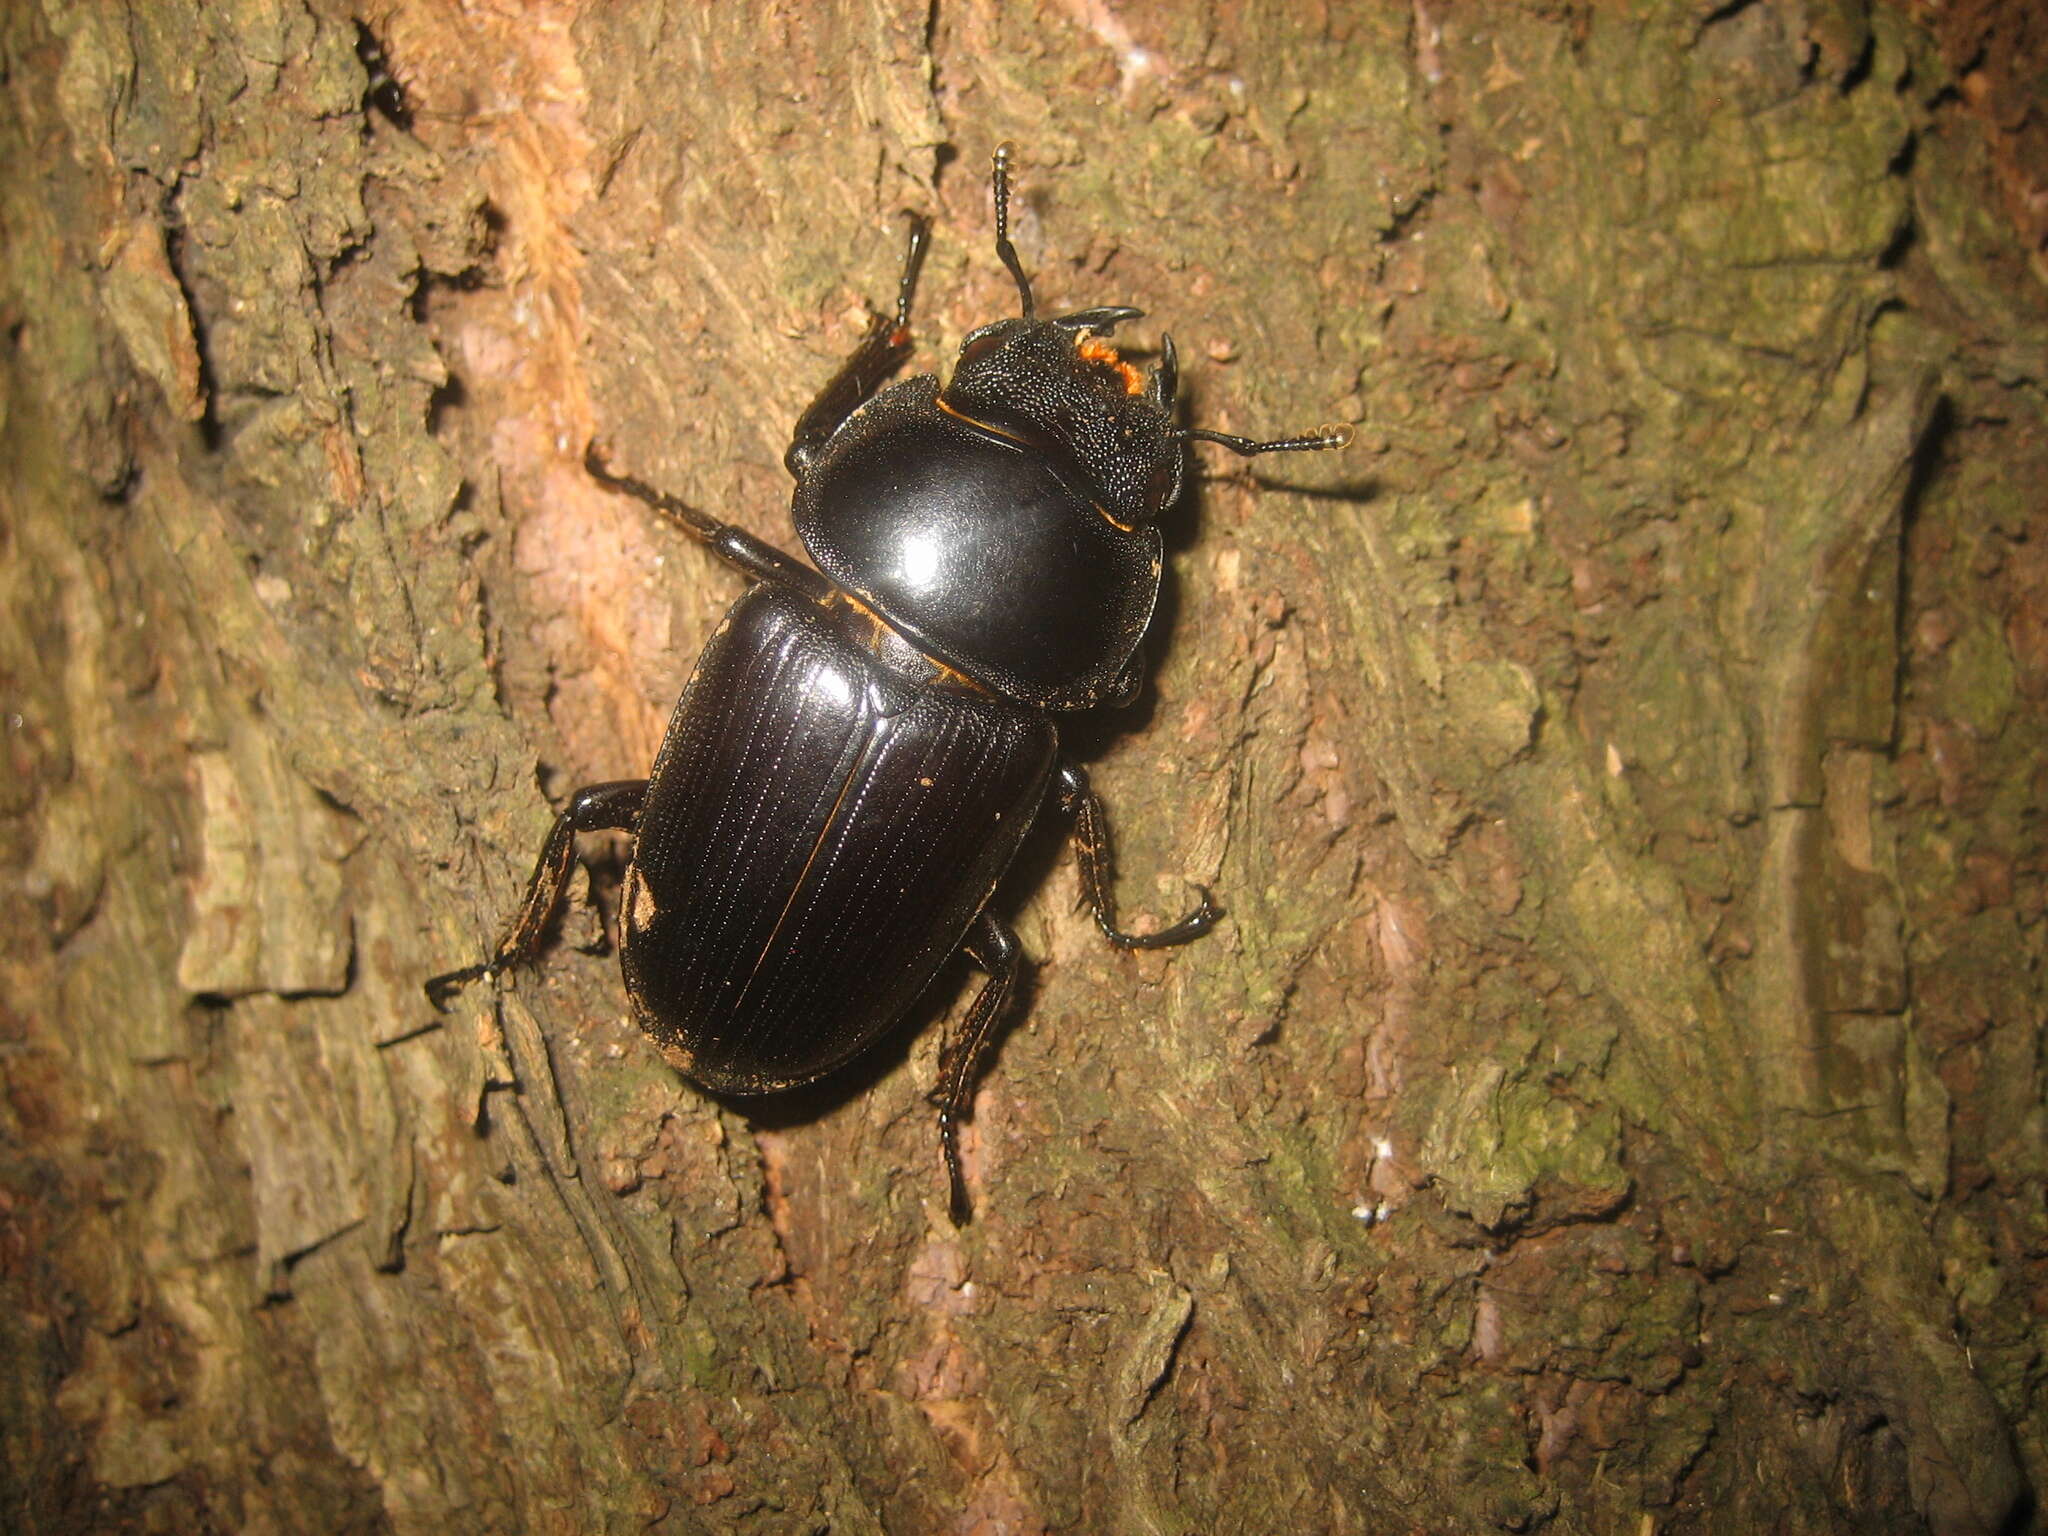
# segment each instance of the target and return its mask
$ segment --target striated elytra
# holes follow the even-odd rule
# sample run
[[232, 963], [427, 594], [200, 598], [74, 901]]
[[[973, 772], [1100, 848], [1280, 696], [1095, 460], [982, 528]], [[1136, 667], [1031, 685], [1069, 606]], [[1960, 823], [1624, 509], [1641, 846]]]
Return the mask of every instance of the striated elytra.
[[1219, 914], [1208, 898], [1164, 930], [1138, 935], [1117, 927], [1105, 815], [1081, 768], [1060, 755], [1055, 713], [1129, 701], [1142, 683], [1141, 642], [1160, 592], [1160, 518], [1179, 498], [1189, 442], [1214, 442], [1242, 455], [1342, 447], [1348, 427], [1263, 442], [1176, 425], [1176, 352], [1167, 336], [1149, 373], [1125, 361], [1107, 337], [1139, 310], [1104, 306], [1041, 319], [1007, 229], [1010, 147], [994, 153], [995, 250], [1021, 295], [1021, 314], [972, 331], [945, 386], [928, 374], [877, 392], [910, 352], [909, 304], [928, 229], [914, 219], [893, 317], [877, 316], [858, 348], [799, 419], [785, 460], [796, 481], [793, 520], [811, 565], [608, 468], [593, 448], [585, 462], [601, 483], [639, 498], [704, 541], [752, 582], [699, 657], [648, 778], [589, 785], [573, 794], [546, 839], [521, 906], [488, 959], [425, 984], [437, 1007], [459, 986], [533, 958], [573, 867], [577, 834], [614, 828], [634, 836], [620, 917], [623, 976], [639, 1022], [679, 1071], [712, 1092], [755, 1095], [814, 1081], [846, 1063], [903, 1018], [951, 955], [962, 949], [989, 977], [943, 1051], [935, 1102], [955, 1222], [969, 1214], [955, 1136], [1019, 967], [1018, 941], [986, 903], [1048, 797], [1072, 818], [1084, 893], [1107, 940], [1125, 949], [1181, 944], [1209, 930]]

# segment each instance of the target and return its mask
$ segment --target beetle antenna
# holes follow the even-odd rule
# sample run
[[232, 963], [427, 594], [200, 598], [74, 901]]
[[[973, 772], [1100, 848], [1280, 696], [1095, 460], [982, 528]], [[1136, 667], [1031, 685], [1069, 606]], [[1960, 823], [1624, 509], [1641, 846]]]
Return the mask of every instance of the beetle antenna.
[[1022, 318], [1028, 322], [1034, 318], [1034, 302], [1029, 282], [1009, 235], [1010, 162], [1015, 147], [1006, 141], [996, 147], [993, 154], [992, 181], [995, 210], [995, 245], [998, 256], [1015, 281], [1022, 299]]
[[1277, 452], [1308, 451], [1343, 448], [1353, 440], [1353, 427], [1345, 423], [1335, 423], [1320, 427], [1310, 434], [1274, 440], [1260, 441], [1200, 428], [1183, 429], [1176, 434], [1184, 440], [1215, 443], [1245, 457]]

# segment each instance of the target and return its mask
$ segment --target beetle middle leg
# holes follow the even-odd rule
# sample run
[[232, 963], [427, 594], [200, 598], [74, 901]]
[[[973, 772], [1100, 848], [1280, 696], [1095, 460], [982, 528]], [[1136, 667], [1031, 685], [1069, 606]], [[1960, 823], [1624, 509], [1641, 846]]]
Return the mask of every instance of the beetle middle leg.
[[963, 1225], [972, 1217], [957, 1147], [957, 1124], [967, 1112], [981, 1068], [996, 1038], [994, 1027], [1011, 993], [1019, 966], [1020, 945], [1011, 929], [984, 910], [963, 946], [970, 958], [990, 976], [977, 995], [963, 1023], [942, 1052], [938, 1085], [931, 1097], [937, 1106], [942, 1149], [950, 1183], [949, 1215], [956, 1226]]
[[494, 975], [532, 958], [541, 945], [549, 918], [568, 883], [574, 864], [576, 837], [583, 832], [632, 829], [645, 796], [647, 779], [604, 782], [578, 789], [558, 815], [543, 845], [519, 908], [489, 960], [436, 976], [424, 983], [427, 996], [437, 1009], [444, 1008], [449, 997], [467, 982]]
[[1062, 810], [1075, 817], [1073, 837], [1079, 864], [1083, 893], [1104, 936], [1115, 946], [1126, 949], [1169, 947], [1191, 941], [1210, 930], [1221, 914], [1206, 888], [1196, 887], [1201, 899], [1196, 908], [1166, 928], [1147, 934], [1136, 934], [1118, 928], [1113, 883], [1113, 858], [1106, 813], [1086, 774], [1077, 764], [1062, 761], [1057, 768], [1058, 792]]

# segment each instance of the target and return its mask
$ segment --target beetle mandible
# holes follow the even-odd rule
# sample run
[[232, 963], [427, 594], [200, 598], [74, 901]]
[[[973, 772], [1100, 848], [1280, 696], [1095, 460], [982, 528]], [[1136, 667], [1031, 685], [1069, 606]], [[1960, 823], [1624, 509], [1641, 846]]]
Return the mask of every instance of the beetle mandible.
[[953, 1220], [969, 1216], [956, 1135], [1020, 964], [1016, 936], [986, 905], [1049, 793], [1072, 818], [1083, 894], [1108, 942], [1125, 949], [1179, 945], [1209, 930], [1219, 914], [1205, 890], [1196, 909], [1156, 933], [1118, 928], [1105, 815], [1083, 769], [1059, 754], [1055, 713], [1129, 702], [1144, 680], [1139, 647], [1160, 592], [1160, 517], [1179, 499], [1189, 442], [1213, 442], [1243, 456], [1342, 447], [1348, 426], [1264, 442], [1176, 424], [1177, 353], [1166, 335], [1149, 375], [1124, 360], [1107, 338], [1141, 310], [1105, 305], [1042, 319], [1008, 230], [1011, 146], [993, 154], [995, 252], [1018, 288], [1022, 314], [978, 327], [965, 338], [949, 383], [926, 374], [875, 393], [911, 352], [909, 308], [929, 227], [913, 218], [893, 316], [876, 315], [855, 351], [798, 420], [784, 461], [795, 479], [794, 526], [812, 565], [609, 468], [593, 444], [585, 463], [599, 482], [640, 499], [706, 543], [752, 582], [703, 649], [648, 777], [577, 789], [547, 835], [523, 900], [490, 958], [425, 984], [437, 1007], [459, 986], [533, 958], [572, 870], [578, 833], [624, 829], [634, 836], [619, 918], [622, 975], [638, 1021], [680, 1073], [712, 1092], [747, 1095], [786, 1089], [830, 1074], [901, 1021], [953, 953], [962, 949], [988, 976], [942, 1054], [934, 1093]]

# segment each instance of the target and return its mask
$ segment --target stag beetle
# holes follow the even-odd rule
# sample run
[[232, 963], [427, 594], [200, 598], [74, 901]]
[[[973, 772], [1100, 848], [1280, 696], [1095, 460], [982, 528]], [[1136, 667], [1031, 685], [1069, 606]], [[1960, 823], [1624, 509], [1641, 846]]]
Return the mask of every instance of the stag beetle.
[[1209, 930], [1219, 914], [1208, 897], [1168, 927], [1141, 935], [1118, 928], [1105, 814], [1081, 767], [1060, 757], [1054, 713], [1129, 702], [1143, 682], [1139, 645], [1157, 602], [1163, 554], [1158, 520], [1180, 497], [1188, 442], [1211, 442], [1243, 456], [1342, 447], [1348, 426], [1265, 442], [1175, 424], [1177, 355], [1167, 336], [1149, 376], [1125, 360], [1106, 338], [1141, 310], [1105, 305], [1042, 319], [1008, 230], [1011, 146], [994, 152], [995, 253], [1017, 286], [1022, 314], [971, 331], [948, 384], [926, 374], [875, 393], [911, 351], [909, 310], [928, 225], [913, 218], [894, 316], [876, 315], [857, 349], [798, 420], [785, 461], [796, 482], [793, 523], [813, 566], [609, 468], [594, 444], [585, 464], [600, 483], [640, 499], [702, 540], [752, 582], [706, 644], [647, 778], [595, 784], [574, 792], [545, 841], [521, 905], [489, 959], [426, 983], [437, 1007], [459, 986], [533, 958], [573, 866], [577, 834], [618, 828], [634, 835], [620, 911], [622, 976], [639, 1022], [679, 1072], [712, 1092], [754, 1095], [829, 1075], [901, 1020], [952, 954], [962, 948], [988, 976], [942, 1055], [935, 1103], [954, 1221], [969, 1215], [956, 1134], [1020, 965], [1017, 938], [985, 905], [1050, 793], [1072, 817], [1083, 892], [1108, 942], [1125, 949], [1179, 945]]

